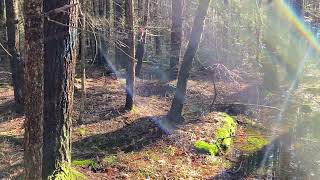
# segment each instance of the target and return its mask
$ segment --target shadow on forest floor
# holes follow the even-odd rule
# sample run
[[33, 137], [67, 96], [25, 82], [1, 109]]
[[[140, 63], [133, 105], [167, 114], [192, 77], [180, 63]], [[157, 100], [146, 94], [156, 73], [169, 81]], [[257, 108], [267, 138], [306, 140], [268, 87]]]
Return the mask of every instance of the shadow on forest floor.
[[23, 140], [23, 138], [19, 138], [14, 136], [4, 135], [0, 135], [0, 144], [8, 142], [14, 145], [21, 146], [22, 146]]
[[111, 154], [116, 153], [120, 151], [128, 152], [137, 151], [143, 148], [148, 145], [155, 143], [165, 135], [164, 131], [161, 130], [153, 120], [160, 117], [144, 117], [138, 119], [122, 128], [110, 133], [94, 135], [80, 140], [73, 143], [73, 157], [78, 158], [90, 158], [98, 156], [102, 156], [106, 154]]
[[15, 101], [11, 100], [0, 104], [0, 123], [1, 123], [12, 120], [18, 118], [22, 117], [23, 115], [21, 114], [17, 114], [19, 113], [14, 112], [15, 104], [14, 106], [14, 102]]

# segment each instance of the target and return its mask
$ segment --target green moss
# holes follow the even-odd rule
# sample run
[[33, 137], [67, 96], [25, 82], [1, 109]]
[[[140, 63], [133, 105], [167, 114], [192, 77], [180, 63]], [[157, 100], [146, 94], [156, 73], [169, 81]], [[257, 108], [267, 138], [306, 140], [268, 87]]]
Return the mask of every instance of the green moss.
[[232, 143], [232, 138], [235, 134], [236, 128], [237, 127], [234, 118], [225, 113], [220, 113], [220, 118], [222, 118], [222, 126], [216, 130], [215, 135], [215, 143], [213, 144], [208, 143], [204, 141], [196, 141], [194, 144], [195, 149], [201, 152], [203, 152], [207, 153], [211, 155], [215, 155], [219, 154], [219, 150], [226, 151], [231, 147]]
[[87, 134], [87, 130], [84, 128], [79, 128], [78, 131], [80, 136], [85, 136]]
[[250, 137], [247, 139], [247, 143], [244, 146], [240, 147], [240, 150], [248, 152], [253, 152], [258, 150], [264, 147], [268, 142], [264, 137], [260, 136], [256, 135], [258, 136]]
[[90, 167], [96, 168], [98, 165], [96, 162], [90, 159], [85, 159], [87, 160], [73, 160], [72, 163], [73, 166], [83, 167], [87, 167], [92, 166]]
[[70, 165], [66, 164], [62, 164], [59, 169], [59, 170], [54, 173], [53, 175], [48, 177], [49, 180], [83, 180], [87, 179], [84, 175], [72, 168]]
[[103, 161], [105, 164], [110, 166], [116, 164], [118, 160], [119, 159], [115, 156], [113, 155], [109, 155], [111, 156], [106, 156], [103, 160]]
[[219, 151], [219, 147], [215, 144], [210, 144], [204, 141], [199, 140], [199, 141], [194, 142], [194, 146], [197, 151], [210, 154], [211, 155], [217, 155]]
[[236, 129], [236, 125], [235, 121], [232, 117], [225, 113], [222, 113], [223, 123], [222, 127], [217, 129], [216, 134], [215, 132], [216, 143], [218, 147], [224, 150], [224, 151], [229, 149], [231, 147], [232, 143], [232, 138], [235, 134]]

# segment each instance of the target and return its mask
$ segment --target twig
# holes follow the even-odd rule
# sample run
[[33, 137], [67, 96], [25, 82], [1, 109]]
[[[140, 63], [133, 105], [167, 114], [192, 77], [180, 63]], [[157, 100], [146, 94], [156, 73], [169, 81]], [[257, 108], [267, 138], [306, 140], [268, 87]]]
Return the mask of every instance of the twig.
[[11, 57], [12, 57], [12, 56], [6, 48], [0, 43], [1, 48]]

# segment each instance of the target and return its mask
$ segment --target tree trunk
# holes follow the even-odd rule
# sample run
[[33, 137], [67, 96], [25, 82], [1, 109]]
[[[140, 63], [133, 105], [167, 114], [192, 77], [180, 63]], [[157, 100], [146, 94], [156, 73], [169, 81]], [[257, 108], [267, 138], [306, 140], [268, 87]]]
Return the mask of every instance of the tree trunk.
[[[80, 59], [81, 77], [81, 102], [80, 109], [79, 122], [81, 123], [83, 120], [83, 118], [85, 110], [86, 93], [86, 89], [85, 85], [86, 81], [86, 61], [85, 63], [86, 55], [86, 49], [85, 45], [86, 41], [86, 23], [85, 14], [86, 13], [82, 12], [80, 21], [81, 23], [81, 31], [79, 39], [80, 41]], [[84, 1], [82, 1], [82, 9], [84, 12], [85, 5]]]
[[[156, 0], [156, 5], [154, 5], [153, 18], [154, 18], [153, 21], [155, 24], [159, 24], [161, 20], [161, 0]], [[156, 36], [154, 36], [154, 44], [155, 54], [158, 58], [161, 54], [161, 31], [157, 30], [156, 31]]]
[[146, 35], [147, 31], [146, 27], [148, 23], [149, 9], [149, 0], [145, 0], [144, 14], [143, 23], [142, 21], [141, 27], [139, 31], [139, 38], [136, 53], [135, 58], [137, 59], [137, 63], [135, 71], [137, 77], [140, 77], [143, 61], [143, 59], [145, 51]]
[[127, 63], [127, 67], [126, 88], [126, 100], [125, 109], [128, 110], [133, 110], [135, 91], [134, 92], [135, 84], [135, 61], [134, 57], [135, 53], [135, 48], [134, 41], [135, 43], [134, 30], [134, 21], [133, 19], [134, 15], [133, 4], [133, 0], [127, 0], [125, 4], [125, 11], [126, 17], [125, 15], [126, 27], [126, 31], [127, 37], [125, 51], [128, 57], [125, 59], [128, 59]]
[[176, 79], [177, 77], [178, 68], [180, 56], [182, 37], [182, 29], [183, 21], [182, 17], [183, 7], [183, 1], [185, 0], [172, 0], [172, 18], [171, 37], [171, 50], [170, 55], [171, 53], [170, 62], [170, 79]]
[[116, 40], [115, 45], [115, 61], [116, 67], [118, 70], [124, 66], [124, 62], [123, 62], [125, 58], [124, 49], [122, 44], [123, 42], [123, 27], [122, 23], [124, 11], [123, 10], [124, 0], [114, 0], [114, 23]]
[[[77, 27], [78, 7], [75, 6], [65, 10], [69, 13], [56, 13], [54, 12], [47, 15], [53, 20], [67, 25], [69, 26], [63, 26], [47, 20], [44, 25], [44, 35], [45, 39], [44, 48], [44, 55], [45, 59], [44, 66], [44, 129], [43, 137], [44, 139], [43, 154], [43, 178], [46, 179], [50, 176], [54, 179], [59, 174], [65, 170], [65, 166], [69, 167], [71, 160], [71, 143], [70, 138], [71, 118], [73, 102], [74, 80], [77, 43], [77, 29], [71, 27]], [[44, 12], [48, 12], [57, 8], [79, 3], [77, 0], [44, 0]]]
[[156, 37], [155, 35], [155, 54], [158, 56], [162, 55], [161, 54], [161, 36], [159, 32], [158, 33]]
[[5, 2], [6, 1], [2, 0], [0, 2], [0, 19], [1, 23], [0, 21], [1, 25], [3, 20], [4, 22], [5, 17]]
[[[24, 1], [25, 23], [25, 31], [26, 69], [25, 84], [26, 88], [25, 99], [25, 125], [24, 148], [24, 157], [25, 179], [31, 179], [38, 180], [42, 179], [42, 148], [43, 140], [42, 136], [43, 130], [43, 66], [44, 60], [43, 43], [43, 29], [42, 8], [43, 0], [30, 0]], [[10, 2], [10, 0], [5, 1]]]
[[10, 65], [12, 73], [12, 78], [14, 90], [15, 105], [15, 109], [17, 113], [22, 113], [24, 109], [24, 63], [20, 56], [19, 51], [18, 53], [19, 45], [19, 33], [17, 28], [18, 20], [18, 1], [16, 0], [7, 0], [6, 3], [6, 11], [7, 27], [8, 49], [11, 55], [10, 60]]
[[179, 73], [177, 85], [177, 89], [173, 100], [171, 108], [168, 115], [168, 119], [172, 121], [181, 122], [182, 120], [181, 115], [185, 98], [187, 83], [187, 81], [189, 77], [189, 73], [192, 67], [192, 63], [195, 55], [198, 49], [202, 34], [204, 26], [204, 22], [207, 12], [209, 6], [210, 0], [201, 0], [198, 7], [195, 18], [188, 45], [185, 53], [184, 56]]
[[[5, 22], [6, 24], [5, 19], [5, 2], [6, 1], [2, 0], [0, 2], [0, 40], [1, 42], [5, 42], [6, 40], [6, 29]], [[1, 47], [0, 49], [0, 63], [2, 63], [6, 58], [6, 53]], [[6, 60], [5, 63], [7, 62]]]

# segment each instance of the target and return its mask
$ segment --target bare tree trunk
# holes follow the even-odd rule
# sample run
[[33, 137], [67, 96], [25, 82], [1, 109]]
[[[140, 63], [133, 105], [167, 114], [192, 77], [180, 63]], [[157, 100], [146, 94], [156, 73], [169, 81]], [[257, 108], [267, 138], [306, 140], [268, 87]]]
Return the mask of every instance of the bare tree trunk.
[[[0, 40], [1, 42], [5, 42], [6, 40], [6, 27], [5, 23], [6, 25], [5, 18], [5, 2], [6, 1], [2, 0], [0, 2]], [[0, 63], [4, 62], [4, 60], [6, 64], [7, 61], [5, 61], [6, 57], [6, 55], [5, 51], [1, 48], [0, 49]]]
[[144, 16], [143, 21], [141, 25], [141, 27], [139, 31], [139, 38], [136, 53], [135, 58], [137, 59], [137, 63], [135, 71], [136, 72], [136, 76], [138, 77], [140, 76], [143, 62], [143, 59], [145, 51], [146, 35], [147, 31], [146, 27], [148, 23], [149, 9], [149, 0], [145, 0], [144, 9]]
[[123, 37], [123, 27], [122, 23], [124, 11], [123, 10], [124, 0], [115, 0], [113, 1], [114, 5], [114, 23], [116, 40], [115, 45], [115, 60], [116, 68], [119, 69], [123, 67], [124, 65], [124, 60], [126, 55], [123, 53], [124, 49], [121, 44], [124, 38]]
[[[159, 24], [160, 23], [161, 15], [161, 0], [156, 0], [156, 5], [154, 6], [153, 17], [153, 21], [155, 24]], [[161, 32], [158, 30], [156, 30], [156, 36], [154, 36], [154, 44], [155, 54], [158, 58], [161, 54], [161, 34], [160, 36]]]
[[[31, 179], [38, 180], [42, 179], [42, 148], [43, 140], [42, 136], [43, 130], [43, 65], [44, 61], [43, 40], [43, 23], [42, 14], [43, 0], [29, 0], [24, 2], [25, 24], [24, 23], [25, 33], [26, 67], [25, 84], [26, 88], [25, 101], [25, 124], [24, 147], [24, 155], [25, 179]], [[10, 0], [7, 0], [8, 3]]]
[[[86, 23], [85, 14], [83, 11], [81, 15], [80, 17], [81, 17], [80, 23], [81, 21], [81, 25], [80, 42], [80, 58], [81, 76], [81, 102], [80, 109], [79, 122], [81, 123], [83, 120], [86, 98], [86, 89], [85, 85], [86, 81], [86, 61], [85, 63], [86, 55], [86, 49], [85, 45], [86, 41]], [[83, 10], [84, 10], [85, 6], [85, 4], [86, 3], [82, 3]], [[84, 2], [84, 0], [82, 1]]]
[[135, 53], [135, 48], [134, 41], [135, 43], [134, 30], [134, 21], [133, 19], [134, 15], [133, 4], [133, 0], [126, 0], [125, 6], [125, 10], [126, 32], [128, 39], [126, 40], [126, 44], [125, 51], [129, 57], [127, 57], [128, 61], [127, 62], [127, 68], [126, 89], [126, 100], [125, 109], [128, 110], [132, 110], [134, 105], [134, 100], [135, 92], [134, 87], [135, 89], [135, 61], [134, 57]]
[[[77, 29], [71, 27], [76, 27], [78, 22], [78, 5], [66, 10], [69, 13], [52, 13], [48, 15], [50, 19], [67, 25], [69, 26], [62, 26], [56, 23], [46, 20], [44, 26], [44, 35], [45, 39], [44, 48], [44, 55], [45, 59], [44, 66], [44, 131], [43, 136], [44, 140], [43, 153], [43, 178], [47, 179], [49, 176], [54, 179], [59, 173], [65, 173], [66, 168], [62, 167], [70, 167], [71, 163], [71, 144], [70, 137], [71, 119], [73, 104], [74, 81], [75, 69], [75, 64], [77, 52]], [[57, 8], [68, 5], [77, 4], [78, 0], [44, 0], [44, 12], [48, 12]]]
[[192, 67], [192, 63], [195, 55], [198, 49], [202, 34], [204, 26], [204, 22], [207, 12], [209, 6], [210, 0], [201, 0], [198, 7], [194, 21], [194, 22], [188, 45], [181, 66], [179, 73], [177, 85], [177, 89], [173, 100], [171, 108], [168, 115], [168, 119], [172, 121], [181, 122], [182, 120], [181, 115], [185, 98], [187, 83], [187, 79], [188, 81], [190, 71]]
[[185, 0], [172, 0], [172, 18], [171, 37], [171, 50], [170, 55], [171, 53], [170, 62], [170, 79], [176, 79], [177, 77], [178, 68], [180, 56], [182, 37], [182, 31], [183, 21], [182, 17], [183, 7], [183, 1]]
[[17, 113], [22, 113], [24, 109], [24, 63], [20, 56], [19, 51], [18, 53], [19, 47], [19, 33], [17, 28], [18, 20], [18, 1], [16, 0], [7, 0], [6, 3], [6, 13], [7, 25], [8, 49], [11, 55], [10, 60], [10, 65], [12, 73], [12, 78], [14, 90], [15, 105], [15, 109]]
[[4, 22], [5, 16], [5, 2], [6, 1], [2, 0], [0, 2], [0, 19], [1, 23], [0, 21], [1, 24], [3, 20]]

